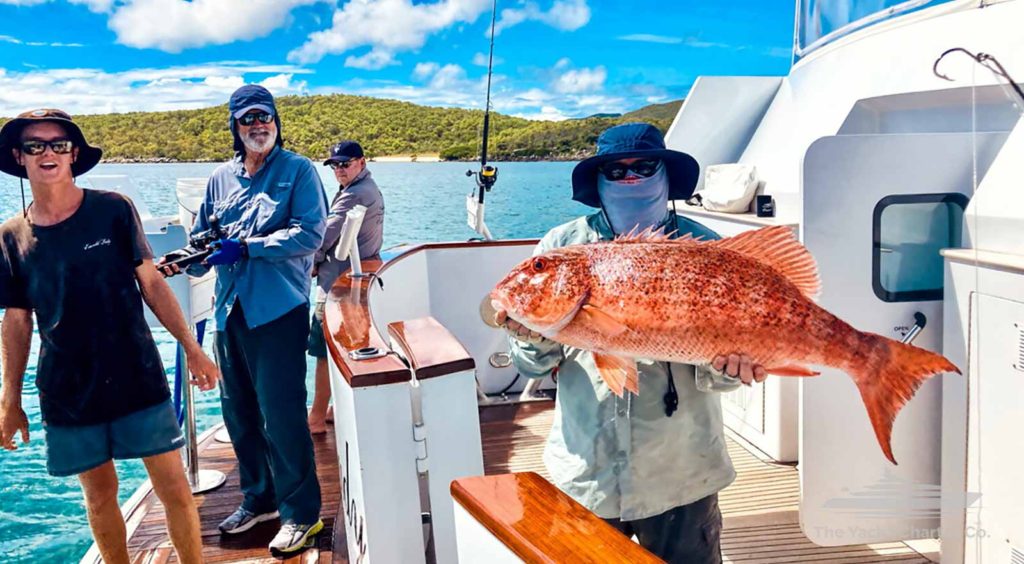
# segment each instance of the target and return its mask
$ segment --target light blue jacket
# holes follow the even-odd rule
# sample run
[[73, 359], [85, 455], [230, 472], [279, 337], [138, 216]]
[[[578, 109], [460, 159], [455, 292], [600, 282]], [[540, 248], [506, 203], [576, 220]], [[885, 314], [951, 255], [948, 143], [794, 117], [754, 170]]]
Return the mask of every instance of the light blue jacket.
[[[271, 322], [298, 306], [309, 303], [313, 255], [320, 247], [324, 235], [327, 203], [321, 180], [309, 159], [276, 146], [251, 179], [241, 159], [236, 158], [218, 167], [208, 181], [206, 194], [193, 229], [193, 235], [210, 230], [209, 215], [216, 214], [222, 230], [228, 238], [245, 237], [249, 256], [234, 264], [216, 267], [217, 275], [215, 317], [219, 331], [224, 329], [228, 315], [236, 302], [242, 305], [247, 325], [252, 328]], [[191, 276], [203, 275], [209, 268], [196, 264], [186, 269]]]
[[[590, 351], [566, 347], [552, 341], [530, 344], [510, 338], [512, 357], [519, 372], [526, 377], [546, 377], [557, 367], [558, 391], [554, 423], [543, 455], [546, 467], [558, 487], [600, 517], [629, 521], [651, 517], [714, 494], [729, 485], [735, 478], [725, 439], [719, 392], [736, 389], [741, 383], [707, 366], [671, 364], [671, 372], [678, 396], [678, 408], [670, 418], [665, 412], [664, 397], [668, 389], [668, 362], [638, 361], [640, 394], [617, 398], [601, 380]], [[613, 239], [612, 232], [601, 212], [566, 223], [549, 231], [535, 249], [535, 254], [565, 246]], [[707, 239], [718, 239], [715, 233], [696, 222], [669, 214], [662, 226], [674, 218], [678, 236], [687, 233]]]

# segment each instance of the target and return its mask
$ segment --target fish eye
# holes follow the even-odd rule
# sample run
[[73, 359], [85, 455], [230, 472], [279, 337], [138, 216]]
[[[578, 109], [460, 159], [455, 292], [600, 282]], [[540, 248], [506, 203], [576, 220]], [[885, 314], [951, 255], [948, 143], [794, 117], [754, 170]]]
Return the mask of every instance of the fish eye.
[[533, 271], [539, 272], [543, 271], [547, 265], [547, 261], [542, 258], [535, 258], [532, 264]]

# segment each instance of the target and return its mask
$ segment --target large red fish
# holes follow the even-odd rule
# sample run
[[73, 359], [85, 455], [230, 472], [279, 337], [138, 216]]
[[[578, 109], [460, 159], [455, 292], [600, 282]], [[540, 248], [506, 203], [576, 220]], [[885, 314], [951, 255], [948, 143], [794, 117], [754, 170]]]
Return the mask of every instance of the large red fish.
[[775, 375], [817, 376], [807, 365], [833, 366], [850, 374], [859, 389], [879, 443], [886, 457], [895, 464], [890, 442], [894, 418], [922, 383], [934, 374], [960, 370], [939, 354], [855, 329], [813, 302], [821, 288], [815, 260], [786, 226], [763, 228], [720, 241], [700, 241], [686, 237], [674, 240], [649, 232], [605, 242], [564, 247], [530, 258], [514, 268], [490, 293], [493, 310], [563, 345], [591, 351], [603, 379], [615, 393], [638, 392], [637, 358], [695, 364], [710, 362], [714, 356], [734, 352], [743, 353]]

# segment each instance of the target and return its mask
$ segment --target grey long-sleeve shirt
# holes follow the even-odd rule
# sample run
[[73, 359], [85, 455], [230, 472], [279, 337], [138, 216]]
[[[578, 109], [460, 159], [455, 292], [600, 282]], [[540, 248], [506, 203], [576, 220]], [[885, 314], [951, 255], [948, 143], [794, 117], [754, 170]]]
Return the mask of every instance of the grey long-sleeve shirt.
[[379, 254], [383, 242], [384, 200], [381, 192], [368, 169], [364, 169], [349, 186], [339, 189], [332, 201], [328, 214], [324, 239], [314, 258], [318, 271], [317, 284], [324, 292], [328, 292], [340, 274], [349, 268], [349, 261], [338, 261], [334, 256], [334, 249], [337, 244], [348, 212], [358, 204], [367, 208], [357, 239], [361, 259], [373, 257]]

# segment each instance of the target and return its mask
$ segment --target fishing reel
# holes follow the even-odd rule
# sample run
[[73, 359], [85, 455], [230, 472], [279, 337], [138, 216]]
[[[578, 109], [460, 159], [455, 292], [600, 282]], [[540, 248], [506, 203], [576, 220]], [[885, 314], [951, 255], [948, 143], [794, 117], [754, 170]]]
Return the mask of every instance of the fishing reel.
[[498, 168], [491, 165], [484, 165], [478, 172], [476, 171], [470, 170], [466, 172], [466, 176], [471, 177], [475, 176], [475, 180], [478, 187], [489, 192], [498, 179]]
[[219, 219], [216, 215], [209, 215], [208, 222], [211, 228], [190, 237], [188, 246], [170, 252], [164, 255], [165, 262], [159, 266], [163, 267], [174, 265], [182, 269], [190, 265], [201, 262], [216, 250], [211, 244], [226, 237], [220, 228]]

